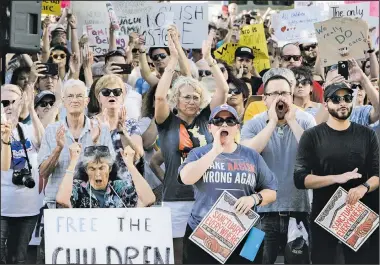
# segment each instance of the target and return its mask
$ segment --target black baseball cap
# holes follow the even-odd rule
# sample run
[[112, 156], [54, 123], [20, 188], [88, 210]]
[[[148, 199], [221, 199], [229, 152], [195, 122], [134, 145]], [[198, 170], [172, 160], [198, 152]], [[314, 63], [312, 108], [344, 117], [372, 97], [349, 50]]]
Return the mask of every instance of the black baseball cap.
[[242, 47], [238, 47], [235, 52], [235, 58], [237, 57], [241, 57], [246, 58], [253, 59], [255, 58], [253, 52], [254, 51], [250, 48], [245, 46], [240, 46]]
[[324, 99], [325, 101], [332, 96], [339, 90], [344, 89], [348, 91], [351, 95], [353, 92], [353, 90], [345, 83], [341, 82], [339, 83], [335, 83], [330, 85], [325, 88], [324, 95]]
[[34, 105], [36, 109], [37, 106], [43, 98], [47, 97], [51, 98], [55, 101], [56, 99], [55, 94], [48, 90], [45, 90], [41, 92], [35, 96]]

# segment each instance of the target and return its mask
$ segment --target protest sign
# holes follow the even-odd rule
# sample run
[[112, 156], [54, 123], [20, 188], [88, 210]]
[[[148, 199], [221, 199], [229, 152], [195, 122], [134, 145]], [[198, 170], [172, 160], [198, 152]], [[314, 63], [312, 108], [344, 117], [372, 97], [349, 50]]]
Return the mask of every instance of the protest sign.
[[318, 41], [318, 43], [322, 66], [329, 66], [348, 59], [348, 58], [361, 59], [365, 58], [364, 51], [368, 50], [367, 38], [368, 36], [368, 26], [366, 22], [360, 19], [355, 19], [344, 17], [342, 18], [335, 18], [314, 24]]
[[318, 7], [321, 9], [321, 13], [319, 14], [321, 17], [321, 21], [328, 19], [329, 12], [330, 6], [333, 6], [340, 5], [344, 4], [344, 1], [295, 1], [294, 3], [294, 7], [295, 9], [299, 8], [308, 7]]
[[360, 3], [358, 4], [341, 5], [335, 6], [330, 6], [329, 14], [329, 18], [338, 17], [345, 17], [360, 18], [364, 20], [367, 20], [370, 16], [370, 3]]
[[306, 8], [302, 8], [287, 10], [282, 11], [277, 14], [272, 15], [272, 25], [274, 29], [274, 34], [278, 40], [279, 47], [281, 47], [288, 43], [292, 43], [296, 42], [301, 43], [315, 43], [316, 41], [315, 30], [313, 24], [317, 22], [322, 21], [321, 16], [321, 9], [318, 7], [308, 7]]
[[259, 72], [265, 69], [270, 68], [270, 64], [267, 45], [264, 28], [263, 24], [255, 24], [253, 25], [244, 26], [241, 30], [240, 33], [239, 46], [246, 46], [252, 48], [254, 53], [255, 59], [254, 57], [253, 63], [257, 72]]
[[377, 17], [379, 17], [379, 1], [344, 1], [345, 4], [359, 3], [363, 3], [368, 2], [370, 3], [370, 16]]
[[219, 59], [225, 61], [228, 65], [232, 65], [234, 64], [235, 56], [235, 52], [238, 46], [238, 44], [229, 43], [225, 43], [213, 52], [216, 59]]
[[152, 208], [138, 208], [128, 209], [124, 208], [92, 209], [48, 209], [44, 211], [45, 225], [45, 258], [46, 264], [144, 264], [150, 263], [153, 264], [174, 264], [171, 218], [170, 209], [163, 207], [154, 207]]
[[59, 16], [61, 12], [61, 5], [60, 0], [54, 1], [44, 0], [42, 3], [42, 8], [41, 13], [43, 14]]
[[217, 201], [190, 236], [189, 239], [191, 240], [200, 247], [221, 263], [224, 264], [241, 241], [250, 230], [260, 216], [251, 209], [246, 215], [237, 215], [234, 206], [237, 199], [227, 191], [224, 191]]
[[316, 223], [333, 235], [353, 250], [357, 251], [362, 245], [376, 229], [379, 225], [379, 216], [367, 206], [360, 201], [353, 205], [346, 204], [347, 195], [347, 191], [340, 187], [339, 187], [315, 220]]
[[[94, 53], [95, 56], [102, 55], [107, 53], [109, 48], [109, 28], [106, 28], [101, 25], [86, 25], [86, 30], [88, 38], [88, 42], [90, 50]], [[121, 48], [125, 49], [129, 42], [129, 37], [125, 35], [118, 35], [120, 36], [115, 35], [117, 47], [121, 47]]]

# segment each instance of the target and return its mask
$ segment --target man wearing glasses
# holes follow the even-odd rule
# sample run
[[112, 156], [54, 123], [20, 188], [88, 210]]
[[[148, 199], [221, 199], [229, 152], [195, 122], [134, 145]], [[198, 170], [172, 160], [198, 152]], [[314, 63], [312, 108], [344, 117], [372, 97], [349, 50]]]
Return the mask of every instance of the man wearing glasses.
[[[258, 207], [258, 213], [263, 217], [260, 229], [264, 231], [266, 235], [260, 251], [263, 257], [259, 264], [273, 264], [276, 260], [280, 247], [285, 248], [289, 222], [290, 217], [295, 218], [298, 222], [302, 221], [307, 230], [309, 226], [308, 215], [310, 212], [310, 202], [307, 190], [297, 190], [293, 181], [293, 176], [298, 144], [300, 138], [305, 130], [315, 126], [315, 120], [311, 115], [297, 108], [293, 103], [293, 89], [295, 81], [295, 76], [291, 70], [283, 68], [272, 68], [263, 75], [264, 89], [264, 95], [263, 99], [269, 111], [258, 114], [252, 119], [246, 122], [242, 129], [242, 144], [252, 148], [262, 155], [266, 163], [276, 176], [278, 181], [277, 201], [272, 204], [264, 207]], [[291, 259], [285, 255], [285, 263]]]
[[[373, 206], [373, 196], [372, 192], [377, 190], [379, 186], [379, 147], [375, 132], [370, 128], [350, 121], [349, 117], [353, 110], [353, 90], [346, 84], [342, 82], [327, 86], [324, 93], [325, 105], [329, 113], [328, 121], [319, 125], [305, 132], [300, 140], [294, 175], [295, 186], [299, 189], [313, 189], [314, 193], [311, 220], [315, 219], [322, 210], [336, 190], [340, 186], [348, 191], [346, 203], [353, 206], [360, 200], [365, 204], [370, 207], [377, 213], [379, 209]], [[311, 256], [313, 264], [326, 264], [334, 261], [338, 239], [314, 222], [311, 224], [312, 244]], [[371, 252], [370, 240], [367, 240], [356, 253], [347, 246], [343, 245], [343, 252], [346, 263], [358, 264], [371, 263]], [[361, 233], [363, 237], [371, 230], [372, 226], [361, 226], [354, 233]]]

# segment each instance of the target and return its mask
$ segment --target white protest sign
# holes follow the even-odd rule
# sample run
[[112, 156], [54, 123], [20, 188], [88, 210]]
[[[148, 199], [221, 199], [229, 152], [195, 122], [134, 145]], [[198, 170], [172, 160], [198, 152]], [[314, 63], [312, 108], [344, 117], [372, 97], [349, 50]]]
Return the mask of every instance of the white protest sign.
[[[86, 31], [88, 38], [88, 43], [90, 48], [93, 52], [95, 56], [102, 55], [107, 53], [109, 48], [109, 27], [106, 28], [99, 24], [97, 25], [85, 25]], [[125, 49], [128, 44], [130, 38], [126, 35], [120, 34], [118, 37], [116, 33], [114, 33], [115, 35], [117, 47], [121, 47], [121, 48]]]
[[367, 39], [368, 35], [368, 24], [364, 21], [360, 19], [354, 19], [346, 17], [341, 18], [335, 18], [314, 24], [320, 53], [322, 66], [328, 66], [336, 64], [340, 61], [344, 61], [349, 58], [353, 58], [358, 60], [365, 58], [364, 51], [368, 49]]
[[376, 17], [370, 16], [367, 21], [369, 25], [369, 31], [374, 49], [377, 50], [379, 49], [379, 17]]
[[347, 4], [335, 6], [330, 6], [329, 14], [329, 18], [338, 17], [345, 17], [360, 18], [364, 20], [367, 20], [370, 16], [370, 4], [368, 1], [367, 3], [353, 4]]
[[154, 207], [152, 208], [137, 208], [129, 209], [123, 208], [109, 209], [48, 209], [44, 211], [45, 225], [45, 258], [46, 264], [144, 264], [150, 263], [153, 264], [174, 264], [174, 259], [172, 235], [171, 216], [170, 209], [163, 207]]
[[288, 43], [297, 42], [301, 43], [305, 43], [316, 42], [316, 38], [315, 34], [314, 23], [321, 21], [320, 14], [322, 10], [318, 7], [306, 7], [308, 8], [303, 8], [280, 11], [279, 13], [272, 16], [272, 25], [274, 29], [275, 33], [274, 34], [278, 40], [278, 45], [281, 47]]
[[317, 7], [321, 8], [322, 11], [320, 15], [322, 16], [322, 17], [321, 21], [325, 19], [328, 19], [328, 17], [330, 6], [333, 6], [340, 5], [344, 4], [344, 1], [295, 1], [294, 3], [294, 7], [295, 9], [299, 8], [308, 7]]

